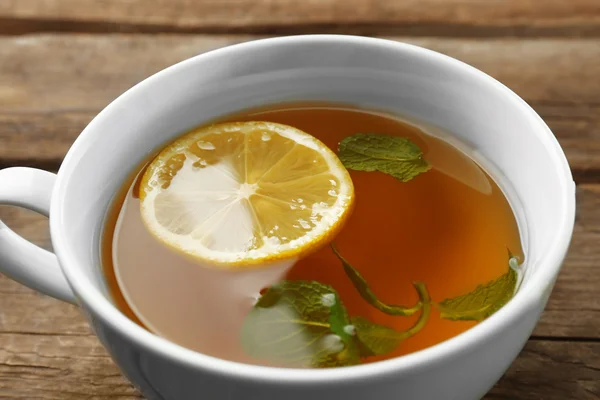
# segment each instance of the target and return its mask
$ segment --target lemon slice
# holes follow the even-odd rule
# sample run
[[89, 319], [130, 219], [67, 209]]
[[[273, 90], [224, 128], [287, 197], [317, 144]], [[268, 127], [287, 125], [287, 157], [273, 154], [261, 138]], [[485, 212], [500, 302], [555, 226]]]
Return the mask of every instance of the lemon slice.
[[316, 250], [334, 237], [349, 214], [354, 198], [353, 186], [349, 174], [335, 154], [324, 144], [310, 135], [290, 126], [267, 122], [221, 123], [198, 129], [183, 136], [161, 151], [145, 172], [140, 185], [141, 215], [146, 226], [160, 241], [178, 250], [200, 259], [231, 267], [241, 267], [300, 257]]

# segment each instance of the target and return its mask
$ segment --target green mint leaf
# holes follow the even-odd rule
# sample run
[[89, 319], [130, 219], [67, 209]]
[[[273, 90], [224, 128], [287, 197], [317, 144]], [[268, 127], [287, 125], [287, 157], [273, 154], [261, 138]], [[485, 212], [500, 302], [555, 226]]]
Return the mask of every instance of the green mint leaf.
[[331, 247], [334, 253], [342, 263], [345, 272], [363, 299], [371, 305], [386, 314], [398, 316], [409, 316], [414, 314], [420, 310], [423, 305], [420, 301], [415, 305], [411, 307], [407, 307], [400, 305], [391, 305], [380, 301], [371, 289], [366, 281], [362, 276], [340, 253], [334, 243], [331, 243]]
[[401, 342], [418, 333], [425, 325], [429, 318], [431, 310], [431, 302], [426, 288], [423, 283], [418, 282], [414, 284], [423, 305], [421, 314], [416, 322], [412, 327], [405, 331], [400, 332], [388, 327], [374, 323], [362, 317], [358, 316], [351, 319], [352, 324], [355, 328], [356, 334], [360, 342], [360, 346], [361, 356], [383, 355], [393, 351], [399, 346]]
[[490, 316], [506, 304], [513, 296], [515, 292], [519, 278], [518, 272], [515, 266], [519, 263], [509, 250], [509, 267], [507, 272], [498, 278], [485, 284], [479, 286], [471, 292], [457, 297], [443, 300], [437, 306], [440, 310], [442, 318], [453, 320], [473, 320], [480, 321]]
[[339, 337], [344, 345], [344, 349], [336, 355], [335, 364], [338, 365], [352, 365], [358, 362], [361, 356], [358, 342], [355, 336], [356, 335], [354, 327], [352, 325], [346, 309], [339, 298], [340, 297], [336, 294], [334, 303], [330, 308], [330, 315], [329, 320], [332, 332]]
[[363, 317], [358, 316], [351, 319], [352, 325], [355, 327], [357, 336], [361, 344], [360, 348], [361, 356], [365, 357], [370, 356], [386, 354], [395, 350], [404, 338], [404, 334], [386, 326], [377, 324], [370, 321]]
[[408, 182], [421, 173], [428, 171], [432, 167], [423, 158], [423, 154], [420, 148], [409, 140], [405, 138], [393, 136], [367, 133], [359, 133], [343, 139], [339, 144], [338, 155], [344, 166], [348, 169], [360, 171], [379, 171], [390, 175], [403, 182]]
[[245, 320], [242, 330], [242, 346], [249, 355], [258, 359], [263, 359], [279, 364], [296, 367], [332, 367], [359, 364], [360, 358], [357, 340], [353, 337], [348, 314], [337, 293], [332, 287], [313, 281], [284, 281], [269, 288], [260, 298]]

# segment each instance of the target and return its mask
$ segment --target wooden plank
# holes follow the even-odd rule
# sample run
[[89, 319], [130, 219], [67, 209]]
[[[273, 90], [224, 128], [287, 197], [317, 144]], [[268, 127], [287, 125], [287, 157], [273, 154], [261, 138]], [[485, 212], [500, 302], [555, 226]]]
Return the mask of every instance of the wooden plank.
[[16, 111], [20, 113], [45, 112], [98, 111], [121, 93], [138, 82], [171, 64], [209, 50], [246, 40], [249, 37], [224, 37], [203, 36], [193, 37], [164, 35], [160, 36], [134, 35], [43, 35], [19, 37], [0, 37], [0, 58], [5, 61], [0, 64], [0, 112]]
[[124, 400], [141, 399], [142, 397], [123, 376], [94, 336], [46, 335], [37, 335], [13, 333], [0, 333], [0, 398], [9, 399], [45, 399], [78, 400], [83, 398], [90, 399], [115, 399]]
[[[78, 400], [82, 398], [131, 400], [142, 398], [120, 373], [95, 337], [55, 335], [0, 334], [0, 397], [14, 399], [45, 399]], [[600, 343], [530, 341], [504, 377], [484, 399], [545, 400], [590, 400], [600, 398]]]
[[0, 168], [14, 166], [30, 166], [40, 168], [57, 170], [62, 159], [77, 137], [85, 127], [95, 116], [96, 112], [75, 111], [65, 111], [33, 113], [16, 113], [10, 112], [4, 113], [0, 112], [0, 156]]
[[[155, 35], [41, 35], [18, 38], [0, 36], [0, 58], [6, 61], [0, 64], [0, 112], [60, 112], [85, 111], [96, 112], [129, 87], [171, 64], [212, 49], [257, 38], [257, 36]], [[529, 102], [553, 105], [598, 105], [600, 101], [600, 83], [597, 65], [600, 61], [600, 41], [592, 39], [565, 40], [561, 39], [522, 40], [422, 39], [415, 38], [391, 37], [388, 39], [412, 43], [444, 53], [478, 67], [510, 87]]]
[[600, 343], [537, 341], [529, 341], [524, 349], [503, 378], [484, 399], [489, 400], [495, 399], [500, 400], [512, 399], [517, 400], [595, 400], [600, 398], [600, 359], [596, 353], [600, 348]]
[[169, 31], [208, 32], [315, 32], [338, 32], [342, 27], [344, 32], [400, 32], [425, 35], [461, 35], [569, 34], [595, 34], [599, 32], [600, 3], [594, 0], [547, 0], [543, 1], [499, 0], [418, 0], [392, 1], [370, 0], [312, 0], [301, 2], [290, 0], [255, 1], [249, 0], [205, 0], [201, 1], [179, 0], [105, 0], [100, 2], [92, 0], [4, 0], [0, 5], [0, 15], [6, 33], [42, 30], [69, 31], [81, 30], [98, 32], [115, 31], [160, 32]]
[[[600, 269], [597, 264], [600, 259], [600, 202], [600, 184], [588, 184], [578, 186], [578, 207], [575, 233], [569, 254], [546, 309], [533, 335], [542, 338], [564, 338], [575, 337], [585, 339], [600, 339], [600, 297], [597, 292], [600, 285]], [[0, 275], [0, 304], [5, 305], [0, 316], [0, 331], [23, 332], [41, 334], [67, 333], [77, 335], [88, 334], [87, 327], [77, 308], [39, 294], [21, 286]], [[17, 208], [0, 206], [0, 218], [17, 232], [43, 247], [50, 248], [46, 219], [34, 213]]]
[[[39, 165], [46, 168], [55, 168], [72, 142], [97, 112], [126, 89], [168, 65], [211, 49], [256, 38], [252, 36], [104, 35], [42, 35], [20, 38], [0, 37], [0, 59], [9, 60], [0, 64], [0, 142], [0, 166], [19, 165]], [[548, 39], [540, 40], [519, 40], [420, 39], [393, 37], [394, 40], [405, 41], [436, 50], [467, 62], [492, 75], [524, 97], [544, 117], [560, 140], [577, 175], [583, 181], [593, 180], [600, 172], [600, 159], [596, 156], [600, 150], [600, 69], [600, 41], [587, 39], [569, 40]]]

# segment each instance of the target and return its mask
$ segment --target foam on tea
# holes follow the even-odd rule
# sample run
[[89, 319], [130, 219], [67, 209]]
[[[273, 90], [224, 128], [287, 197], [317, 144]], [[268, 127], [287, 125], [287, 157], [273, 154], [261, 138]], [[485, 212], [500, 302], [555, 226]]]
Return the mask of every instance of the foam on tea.
[[[153, 332], [183, 346], [213, 356], [247, 363], [288, 367], [329, 367], [353, 365], [395, 357], [429, 347], [463, 332], [494, 313], [511, 298], [518, 284], [518, 265], [523, 259], [518, 227], [510, 205], [496, 182], [475, 162], [455, 146], [389, 114], [324, 104], [281, 105], [236, 114], [215, 122], [265, 121], [292, 127], [312, 135], [334, 152], [348, 172], [354, 187], [352, 212], [344, 217], [342, 229], [315, 248], [271, 267], [223, 268], [167, 243], [149, 230], [140, 211], [139, 194], [145, 172], [144, 165], [133, 179], [125, 183], [107, 220], [103, 244], [103, 263], [108, 284], [118, 307], [132, 319]], [[291, 207], [290, 214], [306, 205], [301, 197], [315, 197], [323, 184], [305, 184], [306, 195], [281, 202], [281, 207]], [[338, 177], [330, 184], [339, 189]]]

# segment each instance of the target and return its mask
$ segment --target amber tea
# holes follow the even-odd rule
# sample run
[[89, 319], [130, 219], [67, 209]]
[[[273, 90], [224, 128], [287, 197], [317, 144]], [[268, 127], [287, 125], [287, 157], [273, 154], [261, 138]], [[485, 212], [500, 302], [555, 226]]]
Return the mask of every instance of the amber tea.
[[401, 356], [436, 344], [464, 332], [502, 307], [516, 291], [523, 257], [517, 221], [502, 190], [483, 168], [439, 133], [435, 135], [389, 114], [329, 104], [283, 104], [236, 114], [188, 132], [147, 161], [116, 197], [107, 219], [102, 247], [103, 267], [114, 301], [126, 315], [153, 333], [193, 350], [220, 358], [259, 365], [310, 368], [356, 365]]

